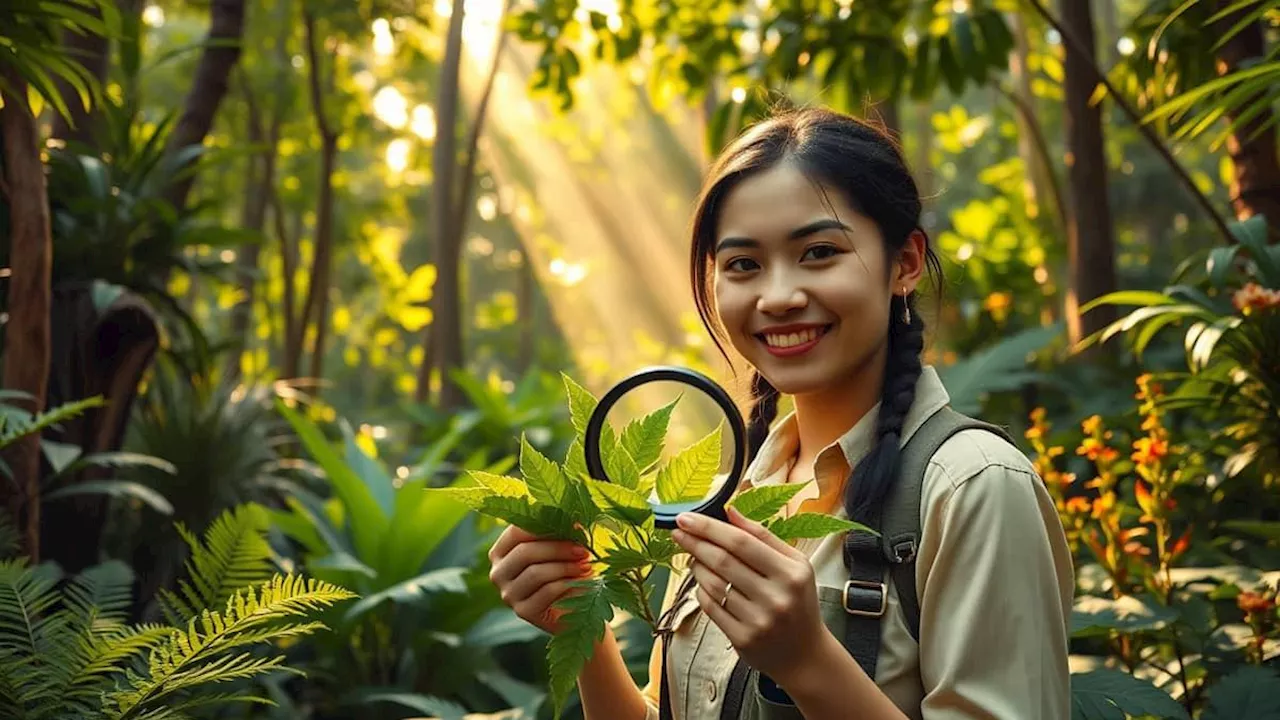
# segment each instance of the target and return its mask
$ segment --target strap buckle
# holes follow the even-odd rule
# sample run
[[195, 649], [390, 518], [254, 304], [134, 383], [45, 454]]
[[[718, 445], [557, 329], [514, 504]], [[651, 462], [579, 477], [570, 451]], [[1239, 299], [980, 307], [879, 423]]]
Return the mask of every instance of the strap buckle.
[[[887, 610], [887, 590], [885, 582], [856, 580], [848, 580], [845, 584], [842, 596], [842, 604], [847, 613], [854, 615], [873, 617], [882, 617]], [[851, 607], [851, 600], [871, 601], [874, 609], [867, 609], [856, 607]], [[862, 592], [855, 592], [855, 590], [871, 590], [878, 594], [878, 604], [874, 597], [868, 597], [868, 593]], [[859, 603], [865, 606], [865, 602]]]

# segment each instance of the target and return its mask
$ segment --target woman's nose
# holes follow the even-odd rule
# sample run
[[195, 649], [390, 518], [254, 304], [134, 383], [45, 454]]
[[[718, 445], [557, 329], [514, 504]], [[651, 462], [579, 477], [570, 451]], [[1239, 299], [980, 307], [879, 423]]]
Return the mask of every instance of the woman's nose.
[[787, 282], [785, 278], [778, 277], [767, 282], [758, 299], [756, 307], [759, 312], [772, 315], [778, 315], [804, 308], [807, 304], [807, 295], [802, 288], [791, 282]]

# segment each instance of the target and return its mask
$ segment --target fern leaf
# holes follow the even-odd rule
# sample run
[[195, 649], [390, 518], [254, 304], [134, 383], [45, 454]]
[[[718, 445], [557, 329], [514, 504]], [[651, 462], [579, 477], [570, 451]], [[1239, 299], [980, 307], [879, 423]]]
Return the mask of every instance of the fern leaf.
[[81, 640], [81, 652], [85, 660], [71, 681], [68, 693], [74, 696], [90, 693], [97, 697], [100, 682], [122, 672], [158, 644], [167, 640], [173, 631], [172, 627], [156, 624], [146, 624], [134, 626], [125, 626], [97, 632]]
[[176, 528], [191, 549], [191, 556], [186, 565], [188, 580], [180, 582], [178, 592], [161, 591], [161, 606], [169, 622], [176, 626], [184, 625], [204, 609], [219, 606], [241, 588], [263, 582], [270, 576], [270, 548], [265, 538], [268, 522], [265, 510], [257, 504], [246, 504], [223, 512], [209, 527], [202, 542], [179, 523]]
[[28, 414], [10, 416], [0, 436], [0, 450], [26, 435], [41, 432], [45, 429], [84, 413], [87, 409], [104, 406], [105, 402], [100, 395], [64, 404], [45, 412], [39, 413], [33, 417]]
[[147, 677], [126, 672], [126, 688], [107, 697], [114, 718], [134, 720], [155, 707], [168, 706], [184, 692], [201, 685], [253, 677], [274, 670], [291, 670], [282, 666], [284, 657], [263, 658], [228, 652], [242, 647], [308, 633], [324, 626], [317, 622], [291, 622], [290, 618], [308, 615], [355, 596], [344, 589], [321, 581], [290, 575], [277, 575], [260, 586], [235, 593], [228, 599], [224, 612], [205, 610], [187, 621], [185, 630], [172, 630], [166, 640], [155, 645], [149, 652]]
[[110, 561], [85, 570], [65, 589], [65, 603], [85, 629], [93, 629], [97, 623], [105, 623], [110, 626], [117, 625], [124, 620], [132, 598], [133, 570], [121, 561]]
[[0, 655], [3, 659], [3, 684], [15, 689], [17, 706], [31, 708], [46, 702], [56, 695], [56, 688], [65, 683], [67, 667], [74, 661], [74, 634], [69, 613], [58, 606], [57, 582], [61, 573], [50, 566], [28, 567], [25, 558], [12, 561], [0, 561]]
[[0, 510], [0, 558], [6, 559], [14, 556], [21, 550], [21, 536], [16, 526], [7, 512]]

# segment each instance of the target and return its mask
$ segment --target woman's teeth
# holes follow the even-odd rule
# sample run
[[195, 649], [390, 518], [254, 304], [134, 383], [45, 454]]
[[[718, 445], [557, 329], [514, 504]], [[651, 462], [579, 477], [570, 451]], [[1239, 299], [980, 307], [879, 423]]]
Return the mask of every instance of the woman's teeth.
[[795, 332], [787, 334], [764, 334], [765, 341], [770, 347], [786, 348], [810, 342], [817, 338], [824, 330], [816, 328], [812, 328], [801, 332]]

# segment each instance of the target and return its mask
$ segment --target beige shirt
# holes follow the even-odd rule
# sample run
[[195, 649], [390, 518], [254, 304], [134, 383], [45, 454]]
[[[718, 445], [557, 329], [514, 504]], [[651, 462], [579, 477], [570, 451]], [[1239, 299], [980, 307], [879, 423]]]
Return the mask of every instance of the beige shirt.
[[[922, 485], [922, 539], [915, 566], [921, 615], [919, 644], [911, 637], [891, 581], [875, 680], [879, 688], [912, 720], [1065, 720], [1070, 717], [1068, 631], [1074, 586], [1072, 558], [1053, 503], [1026, 456], [993, 434], [966, 429], [945, 442], [931, 460]], [[675, 720], [718, 720], [725, 687], [738, 656], [724, 635], [702, 612], [689, 592], [675, 612], [668, 671]], [[848, 472], [870, 449], [877, 407], [816, 458], [804, 508], [845, 516], [840, 499]], [[745, 472], [741, 488], [787, 482], [799, 446], [794, 414], [777, 422], [757, 457]], [[810, 557], [819, 587], [842, 588], [849, 575], [842, 559], [842, 534], [796, 544]], [[949, 398], [934, 369], [926, 366], [917, 385], [915, 401], [904, 425], [903, 443]], [[658, 718], [661, 641], [655, 642], [645, 694], [649, 720]], [[662, 607], [670, 608], [679, 577], [672, 578]]]

